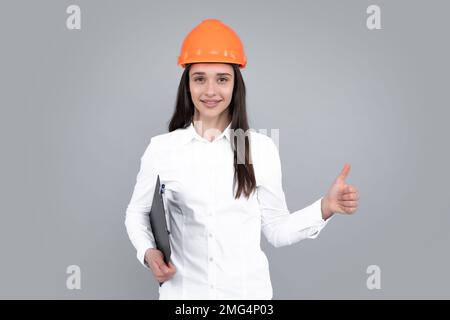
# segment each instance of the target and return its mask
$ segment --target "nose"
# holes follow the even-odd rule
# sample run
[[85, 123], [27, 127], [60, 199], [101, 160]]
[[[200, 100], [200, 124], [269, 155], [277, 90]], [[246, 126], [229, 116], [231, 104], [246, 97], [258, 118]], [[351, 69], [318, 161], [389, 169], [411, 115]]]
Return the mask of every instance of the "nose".
[[214, 81], [208, 81], [206, 91], [206, 95], [211, 97], [215, 95], [215, 85]]

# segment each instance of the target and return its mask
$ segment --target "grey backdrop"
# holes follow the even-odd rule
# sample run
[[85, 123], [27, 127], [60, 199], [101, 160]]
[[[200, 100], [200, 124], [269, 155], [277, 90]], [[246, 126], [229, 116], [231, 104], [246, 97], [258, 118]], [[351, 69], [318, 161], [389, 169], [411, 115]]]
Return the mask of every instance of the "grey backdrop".
[[[325, 193], [346, 162], [352, 165], [348, 181], [360, 189], [359, 211], [353, 216], [338, 215], [315, 240], [307, 240], [288, 247], [273, 249], [263, 237], [262, 248], [268, 254], [275, 299], [337, 299], [450, 298], [449, 219], [449, 82], [448, 1], [187, 1], [2, 1], [0, 13], [1, 55], [0, 63], [1, 147], [0, 298], [47, 299], [158, 299], [158, 288], [152, 275], [139, 264], [125, 230], [124, 217], [139, 167], [139, 160], [152, 136], [165, 132], [174, 104], [177, 87], [182, 70], [176, 63], [182, 40], [192, 28], [206, 18], [218, 18], [233, 27], [243, 39], [249, 62], [243, 74], [248, 90], [248, 108], [251, 128], [280, 128], [280, 152], [282, 161], [284, 189], [290, 211], [304, 208]], [[67, 30], [66, 9], [71, 3], [81, 6], [81, 30]], [[375, 3], [381, 7], [381, 30], [368, 30], [366, 7]], [[367, 267], [374, 264], [381, 268], [381, 290], [370, 290], [366, 287]], [[81, 290], [68, 290], [66, 267], [75, 264], [81, 267]]]

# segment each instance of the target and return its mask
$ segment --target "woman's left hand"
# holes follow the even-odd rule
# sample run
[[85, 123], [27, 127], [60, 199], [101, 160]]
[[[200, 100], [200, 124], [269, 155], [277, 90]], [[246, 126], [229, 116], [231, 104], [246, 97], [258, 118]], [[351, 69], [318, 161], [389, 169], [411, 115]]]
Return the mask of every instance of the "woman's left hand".
[[335, 213], [352, 214], [357, 211], [359, 197], [359, 193], [358, 189], [354, 186], [345, 183], [345, 179], [346, 179], [350, 170], [350, 165], [346, 164], [343, 169], [330, 188], [327, 194], [323, 197], [322, 204], [322, 213], [324, 221]]

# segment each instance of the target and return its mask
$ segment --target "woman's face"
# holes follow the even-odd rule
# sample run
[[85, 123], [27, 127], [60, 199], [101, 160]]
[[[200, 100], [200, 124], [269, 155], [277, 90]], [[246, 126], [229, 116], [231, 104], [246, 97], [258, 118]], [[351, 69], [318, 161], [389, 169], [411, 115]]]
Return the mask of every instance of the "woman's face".
[[193, 102], [201, 118], [215, 119], [223, 113], [228, 111], [227, 109], [231, 101], [232, 97], [234, 81], [234, 71], [231, 65], [220, 63], [196, 63], [191, 66], [189, 73], [189, 86]]

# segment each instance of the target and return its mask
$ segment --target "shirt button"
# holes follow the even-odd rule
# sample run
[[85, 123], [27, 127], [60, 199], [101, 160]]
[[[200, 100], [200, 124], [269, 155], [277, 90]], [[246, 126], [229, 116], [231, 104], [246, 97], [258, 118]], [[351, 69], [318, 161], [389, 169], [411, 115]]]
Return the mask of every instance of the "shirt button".
[[213, 234], [211, 233], [209, 233], [209, 237], [212, 238], [213, 236]]
[[212, 289], [214, 289], [214, 284], [211, 284], [210, 287]]
[[209, 261], [213, 261], [213, 257], [211, 257], [210, 256]]

